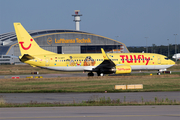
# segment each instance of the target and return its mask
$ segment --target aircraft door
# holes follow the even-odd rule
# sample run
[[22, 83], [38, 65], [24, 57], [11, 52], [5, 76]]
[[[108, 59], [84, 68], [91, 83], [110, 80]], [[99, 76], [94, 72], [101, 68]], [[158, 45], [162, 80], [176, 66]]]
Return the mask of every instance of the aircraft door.
[[49, 66], [50, 62], [48, 57], [46, 57], [45, 60], [45, 65], [48, 66]]
[[158, 64], [161, 64], [161, 57], [160, 56], [156, 57], [158, 58]]

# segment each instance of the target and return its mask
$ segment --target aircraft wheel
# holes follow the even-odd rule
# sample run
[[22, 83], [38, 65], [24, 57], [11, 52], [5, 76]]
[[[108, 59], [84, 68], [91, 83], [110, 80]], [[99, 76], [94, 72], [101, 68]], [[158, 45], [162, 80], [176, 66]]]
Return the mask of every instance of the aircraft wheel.
[[160, 71], [159, 73], [158, 71], [157, 75], [161, 75]]
[[100, 76], [104, 76], [104, 74], [102, 73], [100, 73]]
[[97, 76], [100, 76], [100, 74], [101, 73], [97, 72]]
[[88, 76], [94, 76], [94, 73], [90, 72], [89, 74], [88, 72]]

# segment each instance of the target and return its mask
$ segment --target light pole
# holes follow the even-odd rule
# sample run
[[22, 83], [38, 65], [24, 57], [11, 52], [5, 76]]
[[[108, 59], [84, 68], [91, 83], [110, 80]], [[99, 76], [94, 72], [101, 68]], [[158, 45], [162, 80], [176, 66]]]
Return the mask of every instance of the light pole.
[[[118, 53], [118, 42], [117, 45], [117, 52], [115, 53]], [[120, 36], [116, 36], [116, 40], [118, 41], [118, 37]]]
[[176, 43], [176, 35], [178, 34], [174, 34], [175, 38], [175, 54], [176, 64], [177, 62], [177, 55], [176, 52], [177, 54], [176, 49], [177, 49], [176, 46], [177, 48]]
[[167, 39], [168, 41], [168, 59], [169, 57], [169, 39]]
[[146, 53], [148, 53], [147, 41], [147, 38], [149, 37], [145, 37], [146, 39]]

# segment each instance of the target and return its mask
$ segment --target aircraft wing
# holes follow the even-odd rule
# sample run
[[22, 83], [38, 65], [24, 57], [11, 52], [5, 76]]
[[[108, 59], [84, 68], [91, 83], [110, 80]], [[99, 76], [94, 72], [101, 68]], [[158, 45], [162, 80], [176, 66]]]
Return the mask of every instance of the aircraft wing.
[[104, 61], [99, 65], [95, 68], [94, 67], [93, 72], [95, 72], [108, 69], [114, 68], [116, 66], [114, 62], [110, 59], [108, 57], [102, 47], [101, 50], [103, 55]]
[[84, 71], [93, 71], [91, 70], [97, 67], [98, 66], [86, 66], [85, 68], [84, 66]]

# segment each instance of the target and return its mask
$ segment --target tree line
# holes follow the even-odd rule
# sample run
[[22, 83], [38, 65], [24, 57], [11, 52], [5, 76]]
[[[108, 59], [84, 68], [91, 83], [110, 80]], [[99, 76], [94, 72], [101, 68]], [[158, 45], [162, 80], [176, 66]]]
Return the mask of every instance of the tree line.
[[[148, 53], [155, 53], [164, 55], [168, 57], [168, 58], [172, 58], [172, 57], [175, 53], [175, 45], [169, 44], [169, 56], [168, 53], [168, 46], [163, 45], [159, 46], [157, 46], [154, 44], [151, 45], [153, 46], [148, 46], [147, 48], [143, 46], [135, 47], [133, 46], [127, 47], [130, 52], [135, 53], [143, 52], [146, 53], [146, 49], [148, 48]], [[180, 53], [180, 44], [178, 44], [176, 48], [176, 53]]]

